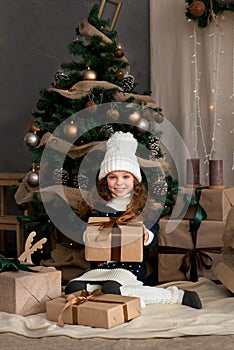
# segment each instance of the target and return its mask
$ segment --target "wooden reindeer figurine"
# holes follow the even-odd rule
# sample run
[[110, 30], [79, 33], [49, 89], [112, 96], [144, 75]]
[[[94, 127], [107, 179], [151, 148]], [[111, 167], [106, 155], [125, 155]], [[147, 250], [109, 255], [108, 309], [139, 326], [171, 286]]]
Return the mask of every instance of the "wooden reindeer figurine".
[[38, 249], [42, 249], [44, 243], [45, 244], [47, 240], [47, 238], [43, 238], [34, 244], [33, 245], [33, 240], [36, 235], [36, 231], [32, 231], [29, 235], [26, 241], [25, 246], [25, 250], [18, 258], [19, 261], [24, 262], [29, 264], [33, 264], [31, 257], [34, 252]]

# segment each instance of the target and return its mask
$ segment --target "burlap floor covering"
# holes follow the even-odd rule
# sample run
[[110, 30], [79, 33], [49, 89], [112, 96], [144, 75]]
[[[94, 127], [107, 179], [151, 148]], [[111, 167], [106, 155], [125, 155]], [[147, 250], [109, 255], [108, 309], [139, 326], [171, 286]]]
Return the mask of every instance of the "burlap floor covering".
[[[192, 349], [192, 344], [199, 342], [199, 349], [233, 349], [234, 331], [234, 295], [222, 285], [217, 285], [213, 282], [205, 278], [201, 278], [195, 283], [186, 281], [172, 282], [160, 286], [176, 285], [180, 288], [185, 289], [196, 290], [200, 295], [203, 305], [202, 310], [197, 310], [189, 307], [178, 305], [161, 305], [151, 304], [142, 309], [142, 316], [109, 330], [105, 329], [71, 325], [66, 325], [62, 329], [54, 322], [47, 321], [44, 314], [34, 315], [23, 317], [2, 312], [0, 314], [0, 332], [1, 350], [4, 343], [5, 349], [10, 350], [10, 342], [16, 342], [15, 348], [27, 349], [27, 344], [30, 349], [36, 349], [39, 342], [40, 348], [44, 348], [42, 344], [46, 344], [46, 349], [54, 349], [61, 341], [60, 348], [64, 341], [66, 350], [71, 349], [77, 344], [79, 349], [115, 349], [121, 345], [120, 349], [157, 349], [157, 344], [161, 344], [159, 349], [172, 349], [173, 339], [177, 349]], [[230, 343], [229, 338], [233, 347], [224, 347]], [[21, 341], [24, 345], [23, 347], [19, 346]], [[224, 338], [222, 346], [220, 340]], [[204, 342], [209, 343], [209, 348]], [[189, 336], [191, 342], [187, 342]], [[40, 339], [38, 343], [33, 341]], [[15, 337], [16, 333], [19, 337]]]

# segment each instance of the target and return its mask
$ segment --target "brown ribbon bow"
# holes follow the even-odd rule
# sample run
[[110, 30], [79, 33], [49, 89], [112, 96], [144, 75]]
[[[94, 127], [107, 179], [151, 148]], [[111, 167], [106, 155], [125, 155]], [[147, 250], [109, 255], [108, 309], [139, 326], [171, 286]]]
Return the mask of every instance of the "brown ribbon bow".
[[[198, 270], [204, 268], [208, 270], [212, 268], [213, 261], [212, 257], [206, 252], [213, 253], [222, 253], [222, 247], [206, 247], [189, 249], [180, 247], [166, 246], [158, 246], [158, 250], [160, 254], [184, 254], [181, 265], [179, 270], [184, 273], [185, 277], [189, 280], [195, 282], [198, 280]], [[190, 273], [188, 277], [188, 272]]]
[[[181, 265], [179, 270], [185, 274], [186, 279], [196, 282], [198, 279], [198, 270], [204, 268], [208, 270], [212, 268], [213, 261], [212, 257], [207, 253], [218, 253], [218, 254], [222, 252], [222, 247], [205, 247], [197, 248], [197, 237], [198, 231], [193, 229], [192, 223], [190, 221], [190, 230], [193, 244], [193, 248], [189, 249], [180, 247], [160, 246], [158, 248], [159, 253], [164, 254], [184, 254]], [[189, 279], [187, 276], [188, 272], [190, 272]]]
[[135, 223], [131, 223], [132, 220], [136, 218], [136, 214], [134, 213], [132, 209], [127, 209], [126, 212], [119, 217], [108, 217], [109, 220], [107, 222], [103, 222], [97, 221], [89, 223], [91, 225], [95, 226], [99, 226], [99, 233], [95, 240], [98, 241], [106, 241], [109, 235], [112, 231], [114, 227], [121, 225], [133, 224]]
[[89, 300], [98, 295], [102, 294], [101, 290], [99, 289], [95, 289], [93, 292], [89, 293], [88, 291], [84, 290], [82, 290], [81, 294], [77, 296], [78, 295], [73, 294], [69, 294], [65, 296], [66, 302], [65, 306], [63, 308], [60, 313], [58, 317], [58, 324], [61, 328], [62, 327], [64, 326], [64, 322], [62, 316], [63, 316], [63, 312], [68, 308], [73, 305], [78, 305], [83, 303]]

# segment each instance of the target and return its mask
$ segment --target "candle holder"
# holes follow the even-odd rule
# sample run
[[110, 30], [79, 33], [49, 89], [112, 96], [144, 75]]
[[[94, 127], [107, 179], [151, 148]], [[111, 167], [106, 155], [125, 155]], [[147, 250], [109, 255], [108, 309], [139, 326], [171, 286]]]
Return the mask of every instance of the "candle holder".
[[226, 187], [223, 184], [223, 160], [210, 160], [209, 163], [209, 188], [214, 189], [222, 189]]
[[186, 182], [188, 187], [200, 187], [200, 160], [197, 158], [186, 159]]

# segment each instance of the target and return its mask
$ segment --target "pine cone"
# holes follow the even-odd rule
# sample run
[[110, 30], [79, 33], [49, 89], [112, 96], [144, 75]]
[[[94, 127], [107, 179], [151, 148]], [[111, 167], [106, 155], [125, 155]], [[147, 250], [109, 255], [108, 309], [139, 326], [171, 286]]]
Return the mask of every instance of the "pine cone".
[[158, 138], [159, 137], [154, 136], [150, 136], [150, 139], [148, 147], [151, 152], [152, 156], [155, 157], [158, 155], [160, 149], [159, 145], [160, 141]]
[[167, 182], [164, 180], [160, 180], [160, 179], [158, 180], [152, 184], [152, 190], [154, 194], [161, 197], [166, 196], [167, 192], [167, 187], [168, 189]]
[[103, 132], [109, 136], [113, 134], [114, 133], [114, 129], [113, 129], [112, 125], [107, 124], [103, 126], [102, 125], [101, 132]]
[[69, 182], [69, 177], [70, 179], [69, 173], [68, 171], [62, 168], [58, 169], [55, 169], [53, 172], [53, 179], [56, 184], [61, 184], [62, 182], [62, 185], [67, 186], [68, 186]]
[[122, 87], [124, 92], [128, 92], [132, 90], [134, 86], [134, 82], [135, 80], [133, 76], [129, 74], [125, 74], [123, 79], [122, 80]]
[[75, 175], [73, 178], [72, 183], [72, 187], [76, 188], [80, 188], [86, 190], [88, 186], [88, 177], [84, 175]]

